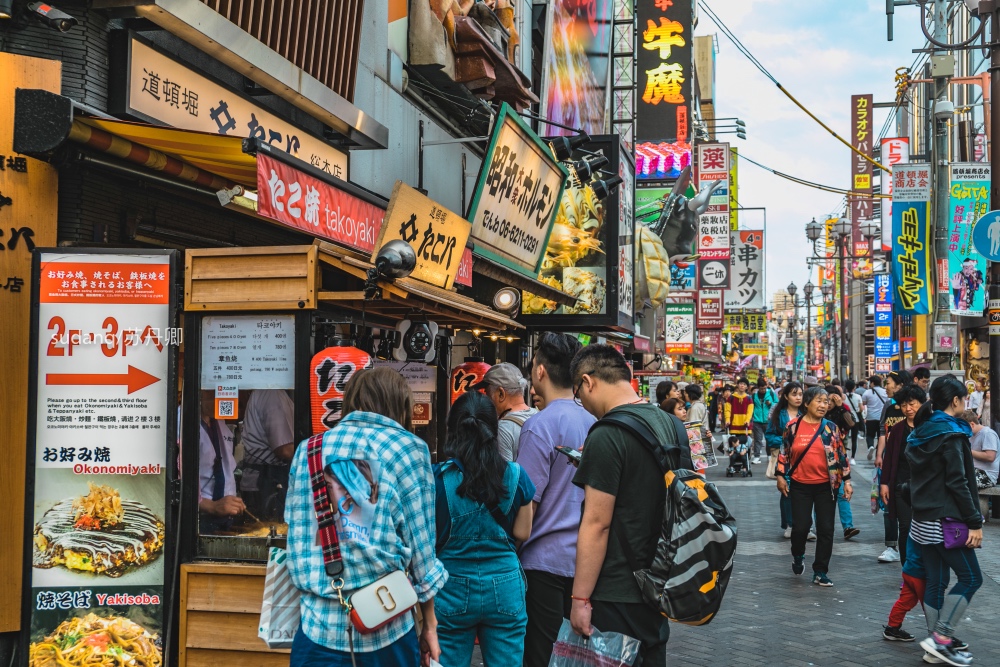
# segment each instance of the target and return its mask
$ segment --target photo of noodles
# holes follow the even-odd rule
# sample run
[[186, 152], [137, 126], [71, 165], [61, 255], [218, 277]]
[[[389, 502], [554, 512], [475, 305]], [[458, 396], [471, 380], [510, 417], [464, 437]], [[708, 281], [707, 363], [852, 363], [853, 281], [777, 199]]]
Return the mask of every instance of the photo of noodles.
[[163, 664], [159, 637], [149, 632], [140, 625], [124, 617], [105, 618], [91, 613], [83, 617], [71, 618], [60, 623], [54, 631], [39, 641], [30, 644], [28, 667], [159, 667]]
[[43, 514], [35, 526], [33, 539], [34, 543], [33, 566], [42, 569], [61, 566], [71, 571], [85, 572], [117, 578], [130, 568], [148, 563], [156, 558], [163, 549], [164, 523], [147, 507], [139, 502], [122, 498], [117, 490], [110, 487], [88, 483], [89, 493], [83, 496], [61, 500]]

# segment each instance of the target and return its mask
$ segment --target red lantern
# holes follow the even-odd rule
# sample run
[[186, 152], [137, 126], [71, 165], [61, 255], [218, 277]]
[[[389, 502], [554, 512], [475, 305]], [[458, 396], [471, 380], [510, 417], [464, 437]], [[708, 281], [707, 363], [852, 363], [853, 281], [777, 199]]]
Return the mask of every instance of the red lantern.
[[313, 428], [314, 434], [322, 433], [333, 427], [342, 416], [344, 389], [348, 381], [358, 370], [373, 368], [373, 358], [368, 354], [345, 341], [341, 344], [329, 347], [314, 355], [310, 368], [310, 397]]
[[481, 381], [486, 372], [491, 368], [491, 365], [484, 362], [482, 358], [476, 357], [467, 357], [463, 363], [455, 367], [451, 374], [451, 399], [450, 403], [454, 404], [458, 397], [467, 391], [475, 384]]

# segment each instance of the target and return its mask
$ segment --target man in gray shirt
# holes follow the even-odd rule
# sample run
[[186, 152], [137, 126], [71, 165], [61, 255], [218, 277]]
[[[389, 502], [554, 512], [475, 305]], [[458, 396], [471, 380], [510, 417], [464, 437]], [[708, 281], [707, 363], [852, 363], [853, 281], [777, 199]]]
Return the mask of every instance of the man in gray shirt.
[[537, 409], [526, 404], [525, 395], [529, 382], [513, 363], [501, 363], [490, 368], [479, 383], [474, 385], [472, 389], [482, 389], [494, 404], [499, 417], [498, 441], [501, 454], [506, 461], [514, 461], [517, 455], [521, 431], [525, 421], [532, 415], [538, 413]]

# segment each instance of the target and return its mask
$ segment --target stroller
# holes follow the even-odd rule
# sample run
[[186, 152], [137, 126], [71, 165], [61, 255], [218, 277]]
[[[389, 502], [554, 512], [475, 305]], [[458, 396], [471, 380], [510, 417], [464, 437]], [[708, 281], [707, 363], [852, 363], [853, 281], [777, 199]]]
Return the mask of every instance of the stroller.
[[730, 456], [729, 465], [726, 471], [726, 477], [733, 477], [738, 474], [742, 477], [752, 477], [749, 454], [750, 449], [749, 442], [741, 443], [736, 436], [729, 436]]

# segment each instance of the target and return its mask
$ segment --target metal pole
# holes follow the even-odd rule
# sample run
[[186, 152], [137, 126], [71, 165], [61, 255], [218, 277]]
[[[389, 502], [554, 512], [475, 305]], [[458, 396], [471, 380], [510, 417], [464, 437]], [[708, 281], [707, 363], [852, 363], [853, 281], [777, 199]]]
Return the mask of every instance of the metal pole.
[[795, 379], [798, 373], [797, 354], [798, 326], [798, 304], [793, 295], [793, 304], [794, 312], [792, 325], [793, 329], [793, 344], [792, 357], [793, 379]]
[[[989, 348], [990, 356], [989, 363], [990, 413], [994, 424], [1000, 415], [1000, 336], [989, 335]], [[990, 38], [991, 64], [990, 68], [991, 80], [991, 100], [1000, 100], [1000, 41], [1000, 14], [997, 10], [996, 3], [989, 3], [993, 5], [990, 16], [991, 26]], [[1000, 209], [1000, 153], [992, 143], [989, 147], [991, 164], [991, 210]], [[988, 294], [991, 301], [1000, 299], [1000, 263], [991, 262], [989, 268], [989, 281]], [[1000, 112], [991, 109], [990, 114], [991, 137], [1000, 137]], [[981, 7], [988, 4], [984, 2]]]
[[805, 359], [806, 359], [806, 364], [805, 373], [808, 375], [812, 365], [813, 349], [811, 343], [811, 332], [812, 328], [811, 313], [811, 295], [806, 298], [807, 319], [806, 317], [806, 331], [807, 343]]
[[[935, 214], [934, 235], [935, 261], [932, 265], [933, 271], [932, 276], [936, 281], [937, 273], [937, 262], [948, 259], [948, 207], [950, 198], [949, 149], [949, 123], [952, 118], [937, 116], [937, 105], [948, 100], [948, 77], [938, 77], [934, 78], [934, 116], [933, 125], [935, 132], [933, 148], [934, 200], [934, 210]], [[950, 2], [946, 0], [934, 0], [934, 38], [941, 43], [948, 42], [948, 29], [947, 12]], [[933, 322], [951, 322], [949, 291], [939, 291], [937, 297], [936, 316], [927, 318], [930, 329], [927, 334], [930, 341], [933, 336]], [[945, 355], [935, 355], [935, 368], [946, 368], [950, 365]]]
[[[840, 262], [839, 269], [841, 276], [841, 315], [840, 319], [841, 335], [841, 340], [840, 361], [842, 373], [846, 374], [849, 364], [848, 326], [845, 317], [848, 313], [850, 300], [844, 297], [848, 290], [847, 275], [845, 268], [845, 245], [849, 237], [845, 236], [838, 240]], [[857, 370], [851, 375], [858, 375]]]

